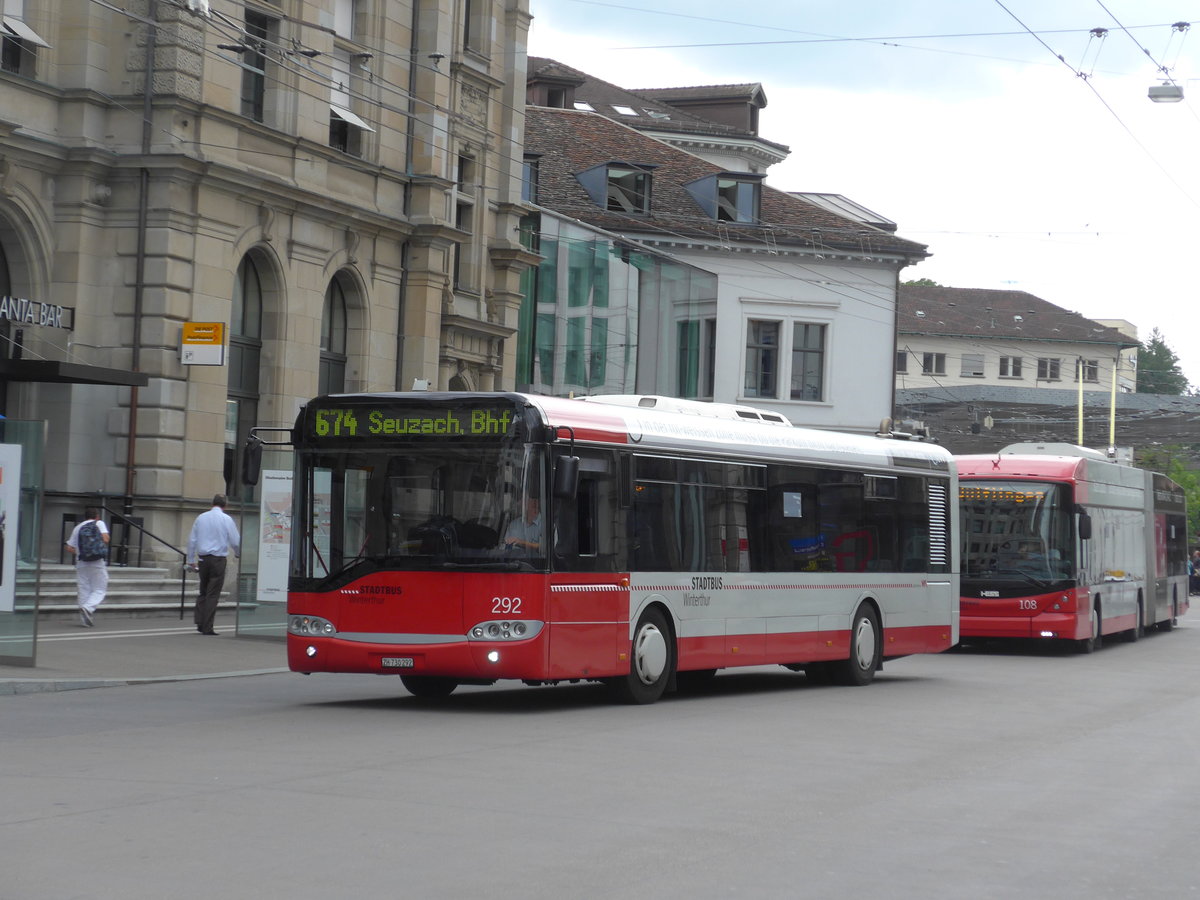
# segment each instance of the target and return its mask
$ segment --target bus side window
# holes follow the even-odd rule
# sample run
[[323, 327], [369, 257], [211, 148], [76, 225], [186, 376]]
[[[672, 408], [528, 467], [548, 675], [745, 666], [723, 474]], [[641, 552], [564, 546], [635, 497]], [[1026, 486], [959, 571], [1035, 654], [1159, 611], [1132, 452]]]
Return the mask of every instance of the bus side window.
[[580, 453], [579, 485], [573, 501], [557, 501], [559, 529], [555, 543], [556, 568], [563, 571], [596, 572], [614, 572], [624, 567], [620, 550], [623, 543], [620, 537], [624, 515], [619, 496], [617, 470], [612, 454], [586, 451]]

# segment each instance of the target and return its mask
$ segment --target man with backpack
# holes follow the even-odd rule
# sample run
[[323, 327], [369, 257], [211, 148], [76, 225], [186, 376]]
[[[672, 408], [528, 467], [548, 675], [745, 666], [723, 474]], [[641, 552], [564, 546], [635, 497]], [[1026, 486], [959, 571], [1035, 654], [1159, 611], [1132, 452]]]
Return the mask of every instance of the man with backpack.
[[107, 566], [110, 535], [105, 523], [100, 519], [100, 509], [88, 506], [85, 510], [85, 518], [73, 530], [65, 545], [75, 558], [77, 573], [77, 601], [80, 612], [81, 626], [94, 628], [94, 612], [105, 598], [108, 582]]

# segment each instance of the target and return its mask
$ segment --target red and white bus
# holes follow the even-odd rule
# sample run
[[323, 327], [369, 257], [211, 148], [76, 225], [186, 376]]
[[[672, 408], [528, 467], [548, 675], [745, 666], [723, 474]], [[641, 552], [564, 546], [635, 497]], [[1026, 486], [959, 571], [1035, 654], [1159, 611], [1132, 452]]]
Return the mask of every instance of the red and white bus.
[[963, 638], [1027, 638], [1072, 641], [1082, 652], [1092, 652], [1106, 635], [1120, 633], [1135, 641], [1148, 626], [1169, 631], [1188, 608], [1186, 510], [1183, 489], [1165, 476], [1113, 462], [1097, 451], [1066, 444], [1014, 444], [993, 455], [957, 456], [962, 535], [961, 624]]
[[673, 412], [649, 408], [658, 398], [643, 398], [635, 405], [502, 393], [425, 392], [323, 396], [306, 404], [290, 436], [296, 455], [294, 534], [288, 601], [288, 659], [293, 671], [396, 674], [416, 696], [445, 696], [458, 686], [516, 679], [532, 685], [581, 680], [606, 682], [627, 702], [651, 703], [671, 687], [699, 682], [725, 667], [781, 664], [818, 679], [866, 685], [886, 658], [947, 649], [958, 640], [956, 485], [952, 457], [942, 448], [925, 444], [801, 429], [765, 421], [752, 410], [672, 402]]

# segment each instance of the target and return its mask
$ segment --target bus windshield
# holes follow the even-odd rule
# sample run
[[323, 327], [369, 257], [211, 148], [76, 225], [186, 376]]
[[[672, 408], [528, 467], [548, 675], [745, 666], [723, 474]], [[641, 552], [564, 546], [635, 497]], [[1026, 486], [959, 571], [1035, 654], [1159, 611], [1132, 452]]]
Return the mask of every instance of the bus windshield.
[[977, 579], [992, 582], [1016, 582], [1050, 589], [1071, 578], [1075, 570], [1075, 555], [1069, 489], [1065, 485], [1024, 481], [964, 480], [960, 482], [962, 570], [963, 580]]
[[299, 514], [292, 563], [292, 577], [324, 583], [358, 576], [371, 569], [494, 568], [525, 571], [545, 568], [545, 542], [542, 538], [541, 500], [545, 495], [545, 446], [508, 440], [468, 444], [434, 441], [333, 449], [301, 450], [298, 454], [297, 510]]

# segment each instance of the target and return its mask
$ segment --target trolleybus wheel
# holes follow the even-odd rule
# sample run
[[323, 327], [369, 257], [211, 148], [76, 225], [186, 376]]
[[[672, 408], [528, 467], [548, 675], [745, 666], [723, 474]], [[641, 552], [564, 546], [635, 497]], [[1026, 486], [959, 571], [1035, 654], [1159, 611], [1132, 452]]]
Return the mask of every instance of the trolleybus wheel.
[[881, 646], [880, 629], [876, 616], [871, 606], [865, 602], [856, 611], [852, 621], [850, 637], [850, 654], [847, 659], [829, 663], [830, 673], [835, 683], [850, 686], [861, 686], [869, 684], [873, 679], [878, 666]]
[[1091, 621], [1091, 635], [1089, 638], [1075, 642], [1078, 652], [1085, 654], [1091, 653], [1101, 644], [1101, 609], [1098, 602], [1093, 607]]
[[1172, 631], [1177, 623], [1177, 604], [1173, 597], [1169, 618], [1157, 624], [1160, 631], [1167, 632]]
[[671, 676], [675, 660], [675, 652], [669, 629], [663, 613], [658, 608], [651, 608], [641, 616], [634, 633], [631, 649], [630, 670], [628, 675], [614, 679], [611, 683], [618, 697], [625, 702], [636, 704], [646, 704], [655, 702], [663, 695]]
[[446, 677], [405, 675], [400, 677], [405, 688], [416, 697], [426, 699], [440, 699], [448, 696], [458, 687], [459, 681]]
[[1143, 635], [1144, 629], [1143, 620], [1144, 622], [1143, 602], [1139, 599], [1136, 609], [1136, 613], [1135, 624], [1133, 628], [1125, 632], [1124, 636], [1127, 642], [1137, 642]]

